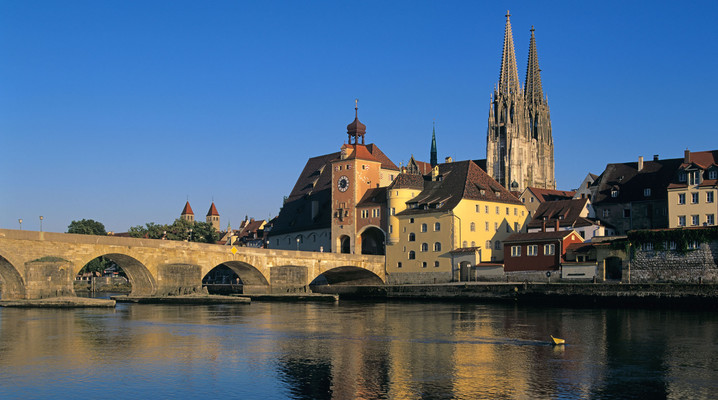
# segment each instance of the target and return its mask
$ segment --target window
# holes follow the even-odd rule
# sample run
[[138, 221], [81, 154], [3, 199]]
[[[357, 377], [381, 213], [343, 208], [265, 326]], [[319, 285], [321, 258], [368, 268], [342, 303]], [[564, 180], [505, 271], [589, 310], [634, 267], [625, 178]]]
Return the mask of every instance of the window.
[[414, 218], [410, 218], [410, 223], [413, 224], [414, 222]]
[[555, 244], [545, 244], [544, 247], [544, 255], [554, 255], [555, 253]]
[[527, 248], [527, 255], [530, 256], [537, 256], [537, 253], [538, 245], [528, 245]]
[[487, 204], [485, 207], [485, 213], [488, 214], [489, 212], [489, 207]]
[[715, 225], [715, 219], [714, 214], [707, 214], [706, 217], [706, 224], [709, 225]]
[[535, 197], [531, 197], [530, 199], [530, 203], [533, 203], [535, 199], [533, 198]]
[[471, 232], [475, 232], [476, 228], [475, 230], [476, 227], [474, 222], [471, 222], [470, 226], [470, 230]]
[[694, 241], [692, 241], [688, 243], [687, 248], [690, 249], [698, 249], [699, 247], [698, 242]]
[[666, 247], [670, 250], [676, 250], [677, 246], [675, 241], [670, 241]]
[[427, 262], [425, 261], [423, 262], [422, 263], [422, 268], [427, 268]]
[[644, 195], [644, 197], [650, 197], [651, 195], [651, 189], [649, 188], [645, 188], [643, 193]]
[[412, 231], [411, 233], [409, 233], [408, 237], [408, 241], [412, 242], [415, 241], [415, 235]]
[[496, 250], [500, 250], [501, 248], [501, 242], [497, 240], [497, 241], [494, 242], [494, 247]]
[[617, 189], [613, 189], [612, 191], [611, 189], [611, 197], [613, 198], [617, 198], [619, 194], [619, 191]]
[[602, 210], [602, 216], [605, 217], [609, 217], [610, 215], [610, 211], [609, 209], [606, 209]]
[[678, 226], [686, 226], [686, 217], [684, 216], [678, 216]]
[[489, 222], [487, 222], [489, 221], [485, 222], [485, 230], [488, 231], [489, 231]]
[[390, 211], [390, 215], [394, 216], [396, 213], [396, 211], [394, 207], [392, 207]]
[[506, 231], [507, 233], [511, 233], [511, 229], [509, 223], [507, 223], [506, 226]]
[[691, 171], [689, 172], [688, 173], [688, 184], [691, 185], [697, 185], [699, 182], [699, 176], [698, 172], [700, 171]]
[[441, 243], [439, 242], [435, 242], [434, 245], [434, 251], [439, 252], [437, 251], [441, 251]]
[[515, 222], [514, 225], [514, 231], [517, 232], [519, 231], [519, 226], [518, 222]]
[[475, 212], [478, 213], [479, 213], [479, 205], [477, 205], [479, 204], [475, 205]]
[[497, 215], [500, 214], [500, 207], [498, 206], [496, 206], [496, 213]]
[[486, 249], [491, 249], [491, 242], [492, 241], [488, 240], [486, 242], [485, 248], [486, 246]]
[[437, 221], [434, 225], [434, 231], [440, 231], [440, 223], [438, 222]]
[[495, 222], [494, 225], [494, 230], [497, 231], [498, 231], [498, 222]]
[[706, 193], [706, 202], [709, 203], [713, 203], [714, 201], [714, 192], [710, 191]]
[[708, 179], [715, 180], [713, 179], [718, 179], [718, 171], [716, 170], [712, 170], [708, 172]]
[[462, 244], [462, 248], [464, 248], [468, 247], [468, 245], [467, 241], [463, 241]]
[[423, 252], [427, 252], [428, 250], [428, 244], [426, 243], [422, 243], [421, 246], [421, 251]]
[[640, 248], [644, 251], [653, 251], [653, 243], [644, 243], [641, 247], [643, 248]]
[[626, 218], [630, 218], [631, 214], [631, 210], [629, 209], [624, 209], [623, 212], [623, 217]]
[[369, 210], [361, 210], [361, 218], [368, 218], [369, 214]]
[[440, 264], [439, 261], [435, 261], [434, 263], [434, 267], [437, 268], [441, 265]]
[[679, 182], [686, 182], [686, 173], [684, 172], [680, 172], [678, 176]]
[[372, 217], [377, 218], [379, 217], [379, 209], [377, 208], [372, 210]]
[[521, 246], [511, 246], [511, 256], [513, 257], [517, 257], [521, 256]]
[[393, 225], [389, 225], [389, 232], [390, 234], [393, 233]]
[[510, 208], [508, 207], [506, 207], [506, 215], [510, 215]]
[[421, 232], [427, 232], [427, 225], [426, 223], [422, 223], [421, 226]]
[[695, 226], [699, 225], [699, 215], [692, 215], [691, 217], [692, 225]]
[[516, 208], [514, 208], [514, 216], [518, 216], [518, 209]]
[[402, 268], [402, 262], [398, 262], [397, 264], [397, 268]]
[[695, 204], [699, 203], [699, 193], [691, 193], [692, 204]]
[[474, 247], [476, 247], [476, 245], [475, 241], [471, 241], [471, 245], [472, 249]]
[[684, 193], [680, 193], [678, 196], [678, 204], [685, 204], [686, 202], [686, 197]]
[[408, 259], [413, 260], [415, 259], [415, 253], [412, 249], [412, 251], [409, 251], [408, 255]]

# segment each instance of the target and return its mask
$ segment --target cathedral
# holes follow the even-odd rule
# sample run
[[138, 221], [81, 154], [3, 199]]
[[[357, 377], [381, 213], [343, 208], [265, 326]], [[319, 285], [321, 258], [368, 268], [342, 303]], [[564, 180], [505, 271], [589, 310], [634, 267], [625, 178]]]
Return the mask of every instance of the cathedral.
[[520, 192], [529, 187], [555, 189], [554, 166], [554, 150], [551, 130], [550, 113], [547, 99], [543, 92], [533, 26], [531, 32], [526, 78], [522, 89], [519, 81], [509, 12], [507, 12], [499, 81], [492, 95], [488, 120], [486, 157], [486, 172], [502, 185], [511, 191]]

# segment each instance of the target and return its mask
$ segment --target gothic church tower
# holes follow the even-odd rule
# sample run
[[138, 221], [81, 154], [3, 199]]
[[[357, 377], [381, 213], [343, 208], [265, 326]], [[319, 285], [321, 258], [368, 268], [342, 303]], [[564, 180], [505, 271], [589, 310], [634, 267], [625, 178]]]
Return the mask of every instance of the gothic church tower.
[[523, 91], [519, 82], [509, 13], [507, 12], [499, 82], [492, 95], [489, 113], [487, 136], [487, 158], [486, 163], [487, 173], [506, 188], [513, 191], [522, 191], [527, 187], [555, 189], [553, 145], [548, 104], [542, 89], [534, 32], [532, 26], [528, 63], [525, 86]]

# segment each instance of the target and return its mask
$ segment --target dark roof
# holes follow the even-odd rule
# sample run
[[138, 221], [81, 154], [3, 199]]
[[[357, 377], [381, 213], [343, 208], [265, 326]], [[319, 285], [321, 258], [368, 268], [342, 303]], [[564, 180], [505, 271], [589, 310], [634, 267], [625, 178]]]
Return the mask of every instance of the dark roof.
[[390, 185], [388, 190], [395, 189], [410, 189], [423, 190], [424, 184], [424, 176], [420, 175], [404, 173], [400, 173]]
[[439, 174], [436, 180], [432, 180], [429, 175], [423, 181], [423, 190], [415, 197], [407, 202], [409, 208], [396, 215], [410, 215], [434, 212], [438, 209], [442, 211], [451, 210], [463, 199], [479, 200], [522, 205], [521, 201], [488, 175], [471, 160], [439, 164]]
[[595, 248], [595, 244], [590, 242], [586, 242], [584, 243], [573, 243], [569, 244], [566, 248], [567, 251], [570, 251], [576, 253], [586, 253], [590, 251], [591, 249]]
[[382, 163], [382, 168], [385, 169], [395, 170], [398, 171], [399, 169], [375, 144], [372, 143], [365, 146], [369, 151], [376, 159]]
[[[687, 160], [685, 156], [683, 162], [678, 169], [684, 170], [689, 169], [699, 169], [704, 171], [718, 168], [718, 150], [699, 152], [690, 152], [686, 150]], [[698, 187], [710, 187], [718, 185], [718, 179], [708, 179], [708, 175], [704, 173], [703, 178]], [[687, 182], [679, 182], [677, 175], [676, 175], [668, 187], [669, 189], [680, 188], [684, 188], [688, 187]]]
[[290, 194], [286, 201], [293, 201], [299, 198], [322, 190], [331, 188], [331, 170], [330, 161], [340, 158], [340, 153], [338, 152], [310, 158], [307, 162]]
[[[638, 172], [638, 162], [608, 164], [606, 168], [592, 186], [597, 187], [596, 195], [592, 204], [609, 203], [627, 203], [635, 201], [664, 200], [668, 197], [666, 189], [675, 176], [678, 168], [684, 159], [666, 159], [662, 160], [647, 161], [643, 163], [643, 168]], [[651, 189], [651, 195], [647, 197], [643, 193], [646, 188]], [[618, 194], [613, 198], [611, 194], [612, 190], [617, 190]]]
[[356, 207], [384, 206], [386, 205], [387, 197], [386, 195], [387, 191], [387, 187], [380, 187], [367, 190], [362, 198], [358, 203]]
[[554, 226], [556, 221], [559, 221], [560, 226], [570, 226], [574, 227], [589, 226], [594, 223], [588, 219], [581, 217], [581, 214], [587, 206], [588, 199], [585, 198], [581, 199], [576, 199], [553, 201], [549, 201], [541, 203], [534, 214], [533, 219], [528, 223], [528, 228], [533, 228], [542, 227], [545, 218], [546, 226]]
[[515, 233], [511, 235], [504, 240], [504, 243], [515, 242], [531, 242], [538, 241], [555, 240], [559, 240], [563, 239], [576, 231], [570, 230], [565, 230], [563, 231], [540, 232], [530, 233]]
[[554, 201], [570, 199], [575, 195], [575, 191], [566, 191], [549, 189], [545, 189], [533, 187], [527, 187], [526, 190], [528, 190], [537, 198], [539, 202]]
[[481, 247], [461, 247], [463, 248], [458, 248], [450, 251], [450, 253], [454, 254], [467, 253], [471, 253], [476, 252], [481, 250]]

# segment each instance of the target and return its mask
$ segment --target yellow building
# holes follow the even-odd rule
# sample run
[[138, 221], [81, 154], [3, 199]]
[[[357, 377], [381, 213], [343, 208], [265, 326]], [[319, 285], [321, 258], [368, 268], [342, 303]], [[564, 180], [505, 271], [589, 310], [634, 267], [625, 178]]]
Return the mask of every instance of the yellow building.
[[716, 225], [716, 217], [718, 213], [718, 203], [716, 199], [718, 195], [718, 150], [691, 153], [689, 150], [685, 150], [684, 161], [678, 169], [675, 179], [668, 187], [668, 198], [669, 228], [692, 226], [711, 226]]
[[387, 199], [389, 211], [386, 271], [388, 283], [435, 283], [463, 280], [463, 270], [470, 269], [474, 277], [483, 271], [503, 272], [497, 263], [503, 260], [502, 240], [512, 233], [523, 231], [528, 218], [525, 206], [512, 194], [494, 180], [472, 161], [451, 162], [449, 158], [447, 163], [437, 165], [428, 175], [403, 172], [387, 189]]

